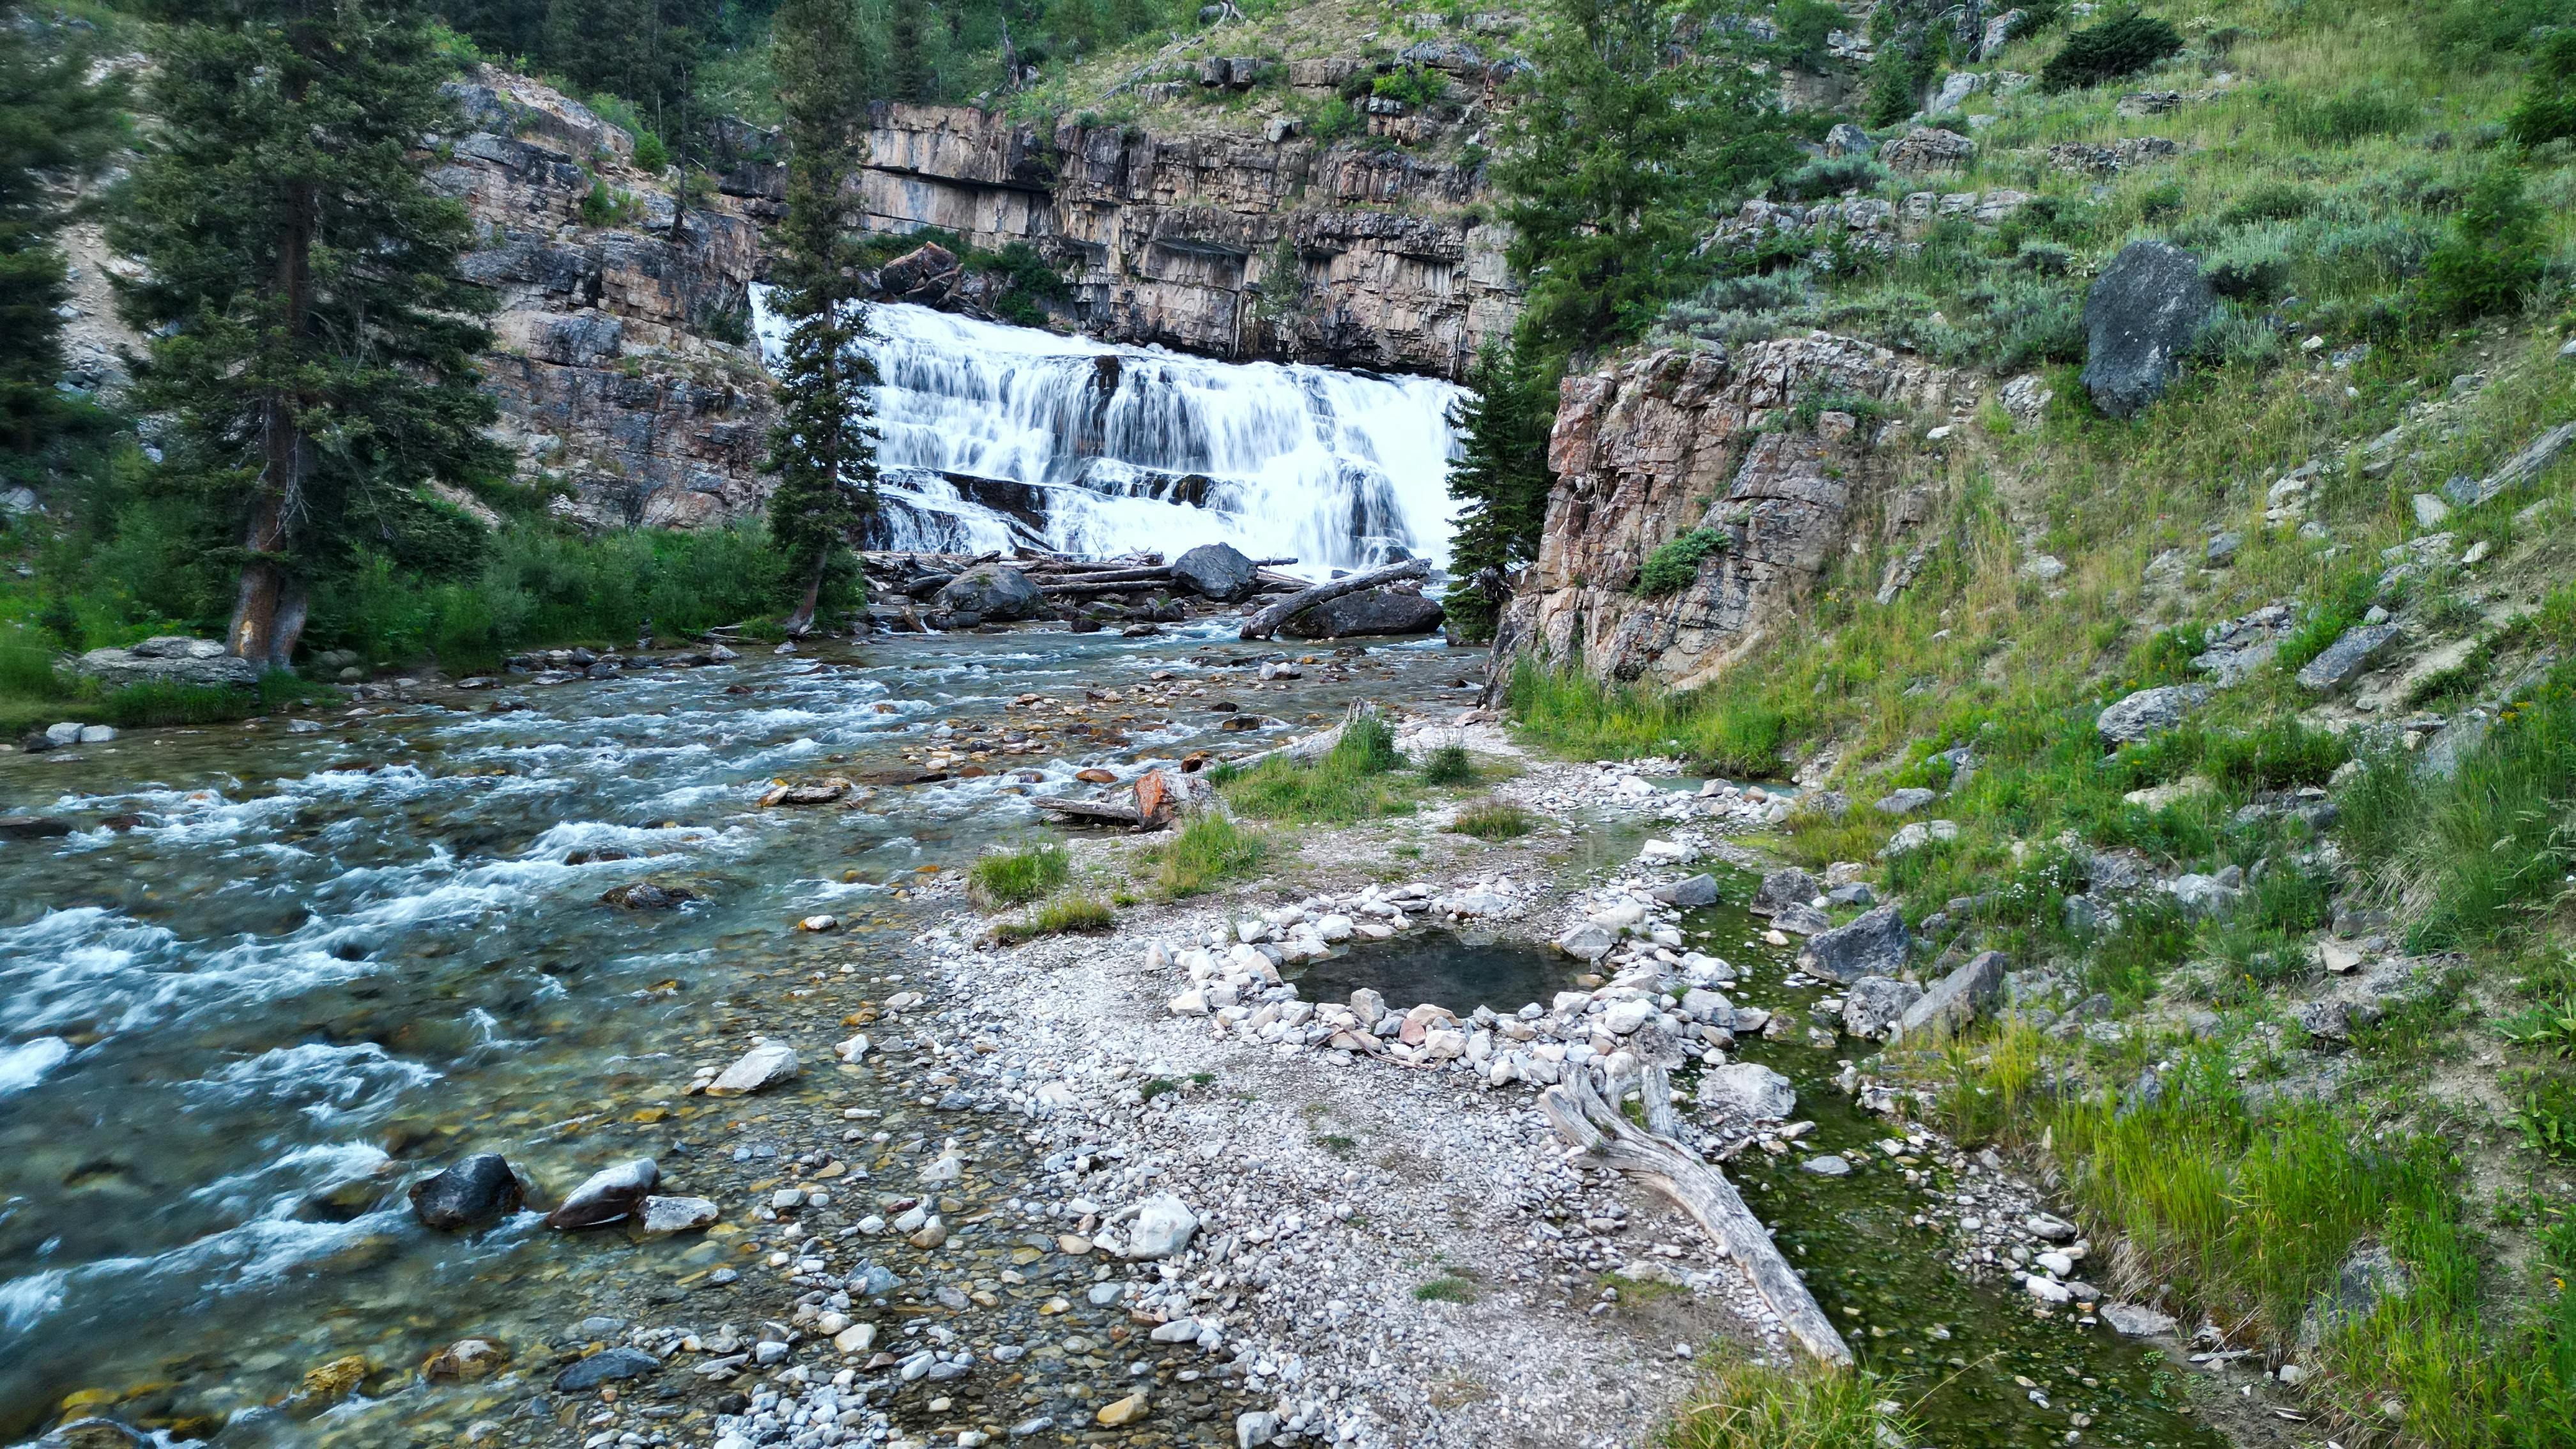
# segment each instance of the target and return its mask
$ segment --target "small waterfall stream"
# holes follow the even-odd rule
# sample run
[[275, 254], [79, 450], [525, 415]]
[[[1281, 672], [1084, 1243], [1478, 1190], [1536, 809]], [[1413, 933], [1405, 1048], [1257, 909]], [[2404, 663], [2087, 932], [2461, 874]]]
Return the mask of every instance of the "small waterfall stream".
[[[1463, 390], [1435, 379], [1360, 374], [1304, 365], [1236, 364], [986, 322], [910, 304], [870, 308], [871, 347], [883, 379], [877, 402], [882, 439], [884, 547], [974, 552], [1022, 545], [1093, 556], [1225, 541], [1255, 557], [1295, 557], [1306, 573], [1420, 556], [1444, 567], [1452, 529], [1445, 479], [1457, 444], [1447, 414]], [[755, 323], [766, 360], [777, 361], [791, 320], [771, 311], [767, 289], [755, 289]]]

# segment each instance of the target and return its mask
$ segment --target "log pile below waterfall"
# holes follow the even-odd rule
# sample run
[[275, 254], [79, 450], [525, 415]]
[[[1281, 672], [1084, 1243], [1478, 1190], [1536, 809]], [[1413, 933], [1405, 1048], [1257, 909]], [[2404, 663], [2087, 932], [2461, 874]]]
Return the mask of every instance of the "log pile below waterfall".
[[1024, 623], [1061, 622], [1075, 633], [1115, 628], [1133, 637], [1196, 617], [1238, 610], [1246, 617], [1240, 636], [1255, 640], [1282, 633], [1299, 638], [1428, 633], [1441, 622], [1440, 606], [1419, 591], [1430, 570], [1426, 561], [1409, 560], [1320, 583], [1281, 571], [1297, 558], [1252, 559], [1225, 543], [1193, 547], [1172, 560], [1154, 551], [1101, 560], [998, 550], [978, 555], [878, 551], [861, 554], [875, 628], [890, 632], [960, 632]]

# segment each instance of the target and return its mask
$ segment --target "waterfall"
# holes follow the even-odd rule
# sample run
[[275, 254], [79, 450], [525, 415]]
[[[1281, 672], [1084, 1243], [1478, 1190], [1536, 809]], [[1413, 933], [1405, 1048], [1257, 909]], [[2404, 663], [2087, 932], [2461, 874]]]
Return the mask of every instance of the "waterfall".
[[[1447, 414], [1463, 390], [1439, 380], [1354, 373], [1306, 365], [1230, 364], [1153, 348], [1121, 347], [902, 304], [871, 306], [869, 347], [878, 365], [883, 547], [976, 552], [1025, 546], [1090, 557], [1158, 549], [1168, 557], [1200, 543], [1227, 542], [1254, 557], [1293, 557], [1307, 574], [1419, 556], [1445, 567], [1452, 529], [1445, 479], [1457, 444]], [[776, 364], [790, 321], [770, 311], [768, 288], [754, 291], [755, 324], [765, 360]]]

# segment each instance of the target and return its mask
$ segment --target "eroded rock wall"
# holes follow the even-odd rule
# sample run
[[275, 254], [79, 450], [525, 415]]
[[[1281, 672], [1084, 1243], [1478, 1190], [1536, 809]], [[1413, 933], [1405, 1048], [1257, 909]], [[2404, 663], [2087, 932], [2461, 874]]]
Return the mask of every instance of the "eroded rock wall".
[[[1740, 659], [1808, 604], [1836, 556], [1870, 541], [1872, 529], [1898, 536], [1929, 518], [1929, 494], [1912, 483], [1919, 429], [1967, 405], [1976, 383], [1960, 374], [1861, 341], [1819, 333], [1722, 349], [1637, 355], [1565, 380], [1550, 445], [1550, 468], [1557, 476], [1539, 558], [1506, 611], [1496, 646], [1498, 672], [1521, 652], [1580, 665], [1596, 676], [1693, 688]], [[1703, 526], [1724, 536], [1685, 587], [1658, 597], [1637, 591], [1638, 572], [1655, 549]]]
[[[499, 294], [495, 347], [484, 363], [488, 386], [502, 406], [501, 432], [519, 450], [523, 480], [562, 489], [556, 507], [593, 525], [703, 525], [755, 512], [772, 486], [762, 467], [776, 414], [768, 379], [747, 339], [746, 289], [763, 271], [761, 228], [747, 201], [719, 194], [683, 209], [661, 178], [632, 168], [630, 138], [578, 104], [535, 82], [486, 67], [455, 87], [472, 130], [450, 141], [431, 181], [470, 210], [478, 240], [463, 269]], [[592, 212], [605, 226], [584, 221], [583, 200], [596, 184], [611, 188], [619, 204]]]
[[[1508, 229], [1486, 217], [1487, 198], [1479, 174], [1389, 150], [1236, 134], [1165, 138], [1114, 125], [1038, 128], [970, 107], [882, 105], [854, 199], [868, 230], [950, 229], [988, 251], [1025, 242], [1065, 269], [1075, 284], [1074, 322], [1093, 336], [1235, 358], [1267, 357], [1463, 377], [1478, 348], [1508, 331], [1518, 299], [1503, 261]], [[1283, 238], [1297, 270], [1293, 279], [1274, 274]]]

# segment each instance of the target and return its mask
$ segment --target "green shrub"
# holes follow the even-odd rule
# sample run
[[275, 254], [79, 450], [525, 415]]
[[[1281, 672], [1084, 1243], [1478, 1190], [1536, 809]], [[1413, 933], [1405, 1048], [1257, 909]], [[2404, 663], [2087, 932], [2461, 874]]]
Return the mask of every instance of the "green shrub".
[[1519, 805], [1504, 801], [1484, 801], [1462, 807], [1449, 828], [1454, 832], [1491, 842], [1523, 836], [1535, 829], [1534, 818]]
[[1445, 74], [1433, 69], [1408, 67], [1376, 77], [1370, 92], [1377, 97], [1397, 101], [1412, 111], [1435, 105], [1446, 99], [1449, 93], [1449, 83]]
[[1038, 899], [1063, 886], [1070, 878], [1070, 855], [1063, 845], [1050, 842], [982, 855], [969, 870], [968, 887], [970, 898], [986, 911], [1021, 905]]
[[1674, 593], [1688, 586], [1696, 579], [1704, 561], [1711, 555], [1728, 551], [1732, 545], [1731, 536], [1722, 529], [1704, 526], [1685, 533], [1653, 550], [1639, 570], [1635, 586], [1636, 592], [1652, 597]]
[[2306, 728], [2295, 715], [2282, 714], [2245, 733], [2211, 736], [2203, 755], [2203, 768], [2219, 782], [2249, 788], [2284, 788], [2324, 784], [2337, 768], [2351, 758], [2350, 746], [2340, 734]]
[[2534, 61], [2526, 82], [2526, 90], [2506, 120], [2508, 135], [2524, 146], [2537, 146], [2556, 140], [2576, 138], [2576, 27], [2549, 30], [2534, 47]]
[[2164, 19], [2142, 15], [2132, 9], [2070, 35], [2058, 54], [2045, 64], [2040, 77], [2043, 90], [2057, 92], [2108, 82], [2141, 72], [2182, 51], [2185, 43], [2177, 30]]
[[1439, 746], [1430, 752], [1422, 767], [1422, 775], [1425, 783], [1443, 786], [1472, 784], [1478, 776], [1471, 754], [1463, 744], [1452, 743]]
[[2544, 274], [2547, 244], [2539, 210], [2526, 195], [2523, 168], [2510, 162], [2493, 165], [2475, 184], [2455, 212], [2452, 233], [2425, 261], [2424, 302], [2435, 320], [2464, 321], [2516, 309]]
[[633, 160], [635, 166], [650, 175], [659, 176], [670, 161], [668, 149], [657, 133], [646, 129], [636, 137]]
[[1655, 1438], [1658, 1449], [1877, 1449], [1881, 1444], [1919, 1442], [1922, 1433], [1901, 1414], [1881, 1414], [1878, 1406], [1888, 1387], [1868, 1372], [1817, 1367], [1785, 1368], [1763, 1363], [1730, 1363], [1707, 1369]]
[[1474, 1302], [1478, 1295], [1477, 1285], [1470, 1279], [1454, 1275], [1442, 1275], [1418, 1285], [1412, 1290], [1412, 1296], [1419, 1301], [1447, 1302], [1464, 1304]]
[[2306, 187], [2294, 182], [2273, 180], [2259, 182], [2227, 203], [2218, 214], [2218, 221], [2231, 226], [2266, 221], [2294, 220], [2308, 215], [2317, 205], [2316, 195]]

